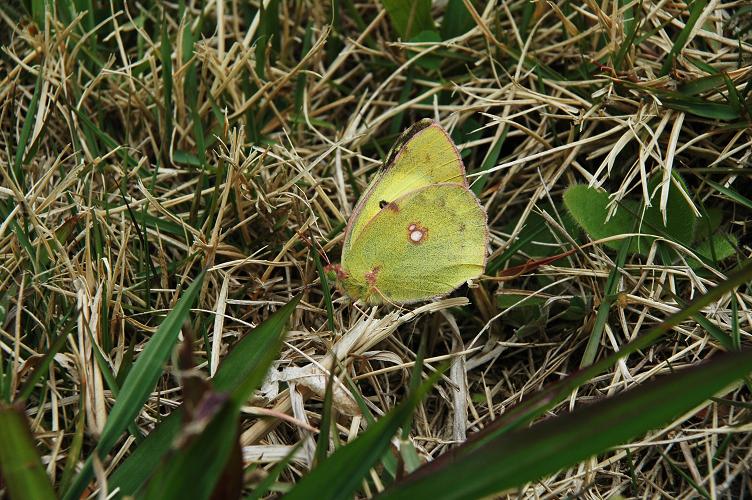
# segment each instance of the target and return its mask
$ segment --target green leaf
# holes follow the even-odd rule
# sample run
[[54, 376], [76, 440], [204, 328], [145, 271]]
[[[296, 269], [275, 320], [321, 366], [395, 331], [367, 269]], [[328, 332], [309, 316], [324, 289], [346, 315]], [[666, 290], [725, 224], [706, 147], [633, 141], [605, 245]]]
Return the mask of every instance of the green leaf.
[[620, 70], [627, 54], [635, 45], [635, 39], [641, 26], [640, 17], [641, 9], [637, 9], [631, 6], [625, 6], [626, 2], [620, 2], [620, 6], [623, 10], [623, 18], [624, 22], [623, 27], [625, 36], [623, 41], [620, 45], [618, 50], [613, 58], [613, 65], [615, 70]]
[[134, 219], [146, 227], [157, 229], [163, 233], [174, 235], [182, 239], [186, 238], [186, 229], [180, 225], [176, 223], [170, 218], [164, 216], [160, 217], [155, 216], [144, 211], [141, 210], [133, 212]]
[[68, 340], [67, 322], [74, 310], [72, 307], [64, 316], [57, 321], [55, 326], [52, 331], [58, 331], [57, 335], [51, 342], [41, 360], [36, 366], [19, 391], [16, 399], [19, 401], [24, 401], [30, 397], [35, 387], [46, 375], [55, 356]]
[[408, 398], [371, 426], [355, 440], [335, 451], [327, 460], [301, 479], [285, 498], [290, 500], [316, 498], [339, 499], [351, 499], [368, 472], [382, 457], [389, 448], [392, 438], [399, 428], [408, 422], [418, 404], [441, 375], [442, 371], [436, 371], [418, 389], [410, 394]]
[[112, 490], [119, 488], [121, 496], [134, 495], [153, 473], [163, 458], [167, 454], [175, 439], [180, 433], [184, 416], [184, 409], [180, 407], [170, 413], [142, 442], [113, 473], [108, 480], [108, 487]]
[[[276, 311], [257, 327], [235, 344], [219, 366], [212, 382], [215, 391], [236, 394], [237, 400], [244, 402], [249, 392], [260, 384], [270, 364], [279, 352], [279, 343], [288, 320], [302, 297], [298, 296]], [[109, 480], [110, 489], [120, 488], [122, 495], [134, 495], [154, 472], [180, 432], [184, 412], [182, 408], [178, 408], [169, 415], [115, 471]]]
[[723, 355], [705, 364], [670, 375], [619, 395], [579, 409], [569, 414], [546, 420], [529, 428], [520, 429], [488, 442], [445, 467], [422, 474], [420, 469], [381, 496], [386, 499], [407, 499], [439, 497], [443, 499], [478, 498], [540, 479], [643, 434], [648, 431], [666, 424], [709, 398], [752, 371], [752, 351]]
[[409, 40], [415, 35], [421, 32], [434, 30], [434, 23], [431, 17], [431, 0], [381, 0], [390, 18], [394, 28], [403, 40]]
[[[200, 292], [205, 272], [201, 272], [160, 325], [156, 332], [148, 342], [136, 361], [125, 380], [115, 403], [106, 422], [95, 451], [99, 458], [103, 459], [110, 451], [126, 428], [130, 425], [141, 410], [162, 373], [163, 364], [168, 359], [183, 324]], [[80, 498], [93, 473], [93, 453], [89, 458], [63, 498], [70, 499]]]
[[327, 314], [327, 325], [330, 331], [334, 332], [335, 328], [333, 308], [330, 284], [318, 253], [315, 248], [312, 252], [314, 262], [319, 278], [326, 308]]
[[[713, 235], [696, 245], [694, 249], [696, 253], [712, 262], [719, 262], [728, 258], [736, 254], [738, 245], [737, 239], [731, 234], [722, 233]], [[700, 262], [694, 259], [688, 259], [689, 265], [696, 268], [700, 266]]]
[[[30, 102], [26, 113], [27, 119], [25, 119], [20, 133], [16, 147], [16, 152], [13, 164], [13, 172], [16, 182], [21, 189], [25, 189], [23, 164], [24, 166], [24, 154], [27, 148], [31, 132], [34, 125], [37, 110], [43, 81], [44, 81], [43, 71], [39, 70], [37, 77], [34, 93]], [[43, 23], [39, 26], [44, 26], [43, 20], [44, 14], [44, 6], [42, 6], [41, 14]]]
[[[573, 185], [564, 192], [564, 202], [566, 207], [580, 226], [587, 231], [594, 240], [606, 238], [622, 234], [637, 232], [661, 236], [685, 245], [690, 245], [693, 239], [696, 222], [696, 217], [675, 186], [671, 184], [666, 206], [666, 224], [663, 223], [663, 215], [660, 209], [660, 189], [656, 190], [658, 181], [654, 179], [649, 182], [648, 188], [652, 195], [651, 206], [642, 211], [635, 200], [624, 200], [609, 220], [605, 221], [608, 210], [609, 197], [607, 193], [582, 185]], [[647, 254], [655, 238], [647, 236], [631, 238], [629, 253]], [[609, 247], [617, 251], [627, 240], [613, 240], [605, 243]]]
[[[666, 237], [684, 245], [692, 245], [697, 218], [673, 182], [670, 186], [666, 206], [666, 223], [663, 222], [663, 215], [660, 209], [660, 191], [658, 179], [655, 177], [648, 182], [648, 191], [652, 194], [651, 205], [645, 211], [640, 232], [648, 233]], [[644, 254], [648, 252], [652, 239], [647, 239], [639, 242], [639, 252]], [[686, 192], [688, 191], [680, 177], [676, 176], [673, 179], [680, 183]]]
[[729, 234], [718, 234], [720, 235], [715, 235], [697, 245], [696, 252], [709, 259], [720, 261], [730, 257], [735, 254], [738, 243], [735, 237]]
[[[429, 70], [435, 70], [439, 68], [442, 62], [442, 57], [436, 54], [436, 48], [429, 54], [424, 55], [415, 62], [419, 66]], [[420, 32], [409, 40], [410, 42], [435, 43], [441, 42], [441, 37], [435, 30], [426, 30]], [[424, 51], [430, 49], [431, 45], [422, 45], [419, 50], [420, 51]], [[411, 57], [415, 55], [418, 51], [413, 50], [408, 51]]]
[[725, 85], [725, 79], [727, 76], [723, 73], [719, 73], [698, 78], [684, 82], [678, 87], [678, 91], [682, 94], [688, 96], [695, 96], [716, 89]]
[[440, 30], [441, 39], [444, 40], [450, 39], [464, 34], [475, 26], [475, 23], [463, 0], [449, 0], [445, 11]]
[[200, 159], [194, 154], [184, 150], [173, 150], [173, 161], [178, 164], [183, 164], [195, 167], [201, 167], [202, 163]]
[[44, 469], [23, 411], [3, 404], [0, 408], [0, 471], [7, 493], [11, 499], [35, 499], [43, 500], [56, 498], [51, 484]]
[[671, 98], [666, 97], [661, 99], [662, 104], [668, 108], [689, 113], [700, 117], [725, 121], [738, 120], [741, 116], [739, 111], [729, 104], [714, 102], [702, 99], [693, 99]]
[[740, 204], [752, 210], [752, 200], [742, 195], [737, 191], [729, 187], [725, 187], [719, 184], [709, 180], [706, 180], [707, 183], [726, 196], [731, 200], [736, 203]]
[[[603, 298], [596, 314], [592, 329], [580, 363], [580, 369], [593, 364], [599, 350], [603, 332], [610, 316], [611, 306], [617, 293], [622, 270], [626, 261], [628, 247], [625, 245], [618, 250], [614, 268], [610, 272], [603, 293]], [[628, 241], [632, 241], [631, 237]]]
[[[627, 210], [620, 209], [607, 221], [605, 220], [608, 212], [609, 197], [607, 193], [582, 185], [573, 185], [566, 190], [563, 198], [565, 206], [576, 221], [594, 240], [598, 240], [617, 235], [633, 232], [634, 226], [634, 220]], [[618, 251], [622, 247], [624, 240], [605, 242], [606, 246]], [[635, 204], [629, 204], [630, 208], [636, 208]]]
[[165, 19], [166, 13], [164, 10], [162, 13], [161, 31], [160, 54], [163, 89], [164, 120], [161, 122], [163, 135], [162, 139], [165, 151], [163, 156], [167, 157], [170, 145], [172, 141], [173, 125], [173, 81], [172, 62], [171, 58], [173, 50], [167, 28], [169, 24]]
[[97, 449], [101, 459], [110, 450], [129, 423], [134, 420], [149, 397], [162, 373], [164, 363], [168, 359], [177, 339], [184, 321], [188, 318], [190, 309], [198, 297], [206, 273], [201, 272], [196, 278], [172, 310], [160, 325], [156, 332], [148, 342], [134, 364], [120, 391], [118, 398], [111, 412], [100, 437]]

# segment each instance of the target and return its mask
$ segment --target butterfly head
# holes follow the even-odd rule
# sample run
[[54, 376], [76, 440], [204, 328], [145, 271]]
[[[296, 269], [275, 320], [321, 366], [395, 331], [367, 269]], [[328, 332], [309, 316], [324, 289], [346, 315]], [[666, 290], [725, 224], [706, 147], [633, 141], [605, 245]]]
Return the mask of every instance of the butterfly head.
[[341, 264], [329, 264], [324, 269], [326, 277], [330, 283], [335, 284], [340, 291], [354, 300], [360, 300], [365, 303], [375, 305], [383, 302], [382, 297], [376, 285], [376, 278], [380, 269], [378, 266], [364, 275], [365, 280], [357, 280], [344, 269]]

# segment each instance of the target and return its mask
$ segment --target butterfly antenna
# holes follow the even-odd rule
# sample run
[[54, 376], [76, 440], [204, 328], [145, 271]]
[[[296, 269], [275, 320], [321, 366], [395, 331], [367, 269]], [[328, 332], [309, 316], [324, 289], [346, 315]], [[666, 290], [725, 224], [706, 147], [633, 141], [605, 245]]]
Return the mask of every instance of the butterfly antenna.
[[[331, 264], [326, 253], [323, 248], [318, 242], [316, 238], [312, 235], [309, 237], [307, 234], [300, 231], [296, 231], [298, 235], [305, 244], [310, 248], [314, 249], [325, 262], [327, 266]], [[310, 231], [310, 228], [307, 230]]]

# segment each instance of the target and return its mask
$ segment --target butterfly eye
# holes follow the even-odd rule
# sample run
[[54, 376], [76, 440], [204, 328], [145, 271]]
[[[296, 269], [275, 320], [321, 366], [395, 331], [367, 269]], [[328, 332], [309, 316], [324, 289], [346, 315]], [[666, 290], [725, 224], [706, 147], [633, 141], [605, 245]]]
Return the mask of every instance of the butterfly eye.
[[386, 200], [381, 200], [379, 203], [379, 205], [380, 209], [384, 209], [385, 207], [389, 205], [389, 202], [385, 201]]

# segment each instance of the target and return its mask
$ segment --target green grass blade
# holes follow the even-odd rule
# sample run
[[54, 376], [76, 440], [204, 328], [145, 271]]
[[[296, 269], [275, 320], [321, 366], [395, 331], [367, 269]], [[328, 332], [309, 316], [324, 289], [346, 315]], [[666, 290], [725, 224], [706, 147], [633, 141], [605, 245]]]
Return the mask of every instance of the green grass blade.
[[317, 498], [338, 499], [351, 499], [368, 472], [381, 458], [389, 448], [392, 438], [400, 427], [408, 422], [418, 404], [441, 375], [442, 371], [436, 371], [425, 382], [404, 401], [372, 425], [355, 440], [334, 452], [327, 460], [301, 479], [291, 491], [285, 496], [289, 500]]
[[103, 430], [97, 449], [101, 456], [110, 450], [119, 436], [131, 421], [135, 418], [162, 374], [162, 367], [172, 351], [183, 323], [187, 318], [191, 308], [199, 295], [205, 274], [201, 272], [197, 277], [161, 324], [136, 361], [122, 387], [117, 401], [112, 410]]
[[50, 366], [55, 356], [64, 345], [68, 337], [68, 332], [66, 328], [66, 324], [74, 309], [71, 307], [62, 319], [57, 322], [60, 331], [48, 348], [41, 361], [35, 368], [31, 375], [26, 379], [15, 400], [24, 401], [30, 397], [37, 383], [41, 382], [48, 372]]
[[408, 476], [404, 482], [382, 497], [390, 499], [409, 498], [429, 498], [437, 494], [444, 498], [476, 498], [509, 488], [517, 487], [555, 472], [668, 423], [701, 403], [752, 371], [752, 351], [720, 356], [708, 363], [673, 374], [563, 416], [550, 419], [527, 429], [521, 429], [491, 441], [441, 470], [433, 470], [427, 475]]
[[[191, 307], [199, 295], [205, 274], [201, 272], [164, 320], [139, 356], [124, 383], [119, 396], [106, 422], [95, 451], [100, 458], [104, 458], [115, 444], [122, 433], [131, 423], [141, 410], [162, 373], [162, 367], [172, 351], [184, 320], [188, 317]], [[92, 458], [90, 457], [64, 497], [70, 499], [79, 498], [91, 478], [92, 472]]]
[[469, 437], [465, 444], [439, 457], [426, 467], [440, 469], [447, 462], [457, 461], [460, 455], [466, 454], [487, 442], [491, 441], [504, 434], [525, 425], [554, 407], [569, 396], [573, 390], [595, 377], [603, 373], [616, 364], [618, 360], [648, 347], [681, 322], [701, 312], [704, 307], [718, 300], [727, 293], [752, 280], [752, 261], [704, 295], [698, 297], [683, 309], [672, 315], [662, 323], [623, 347], [618, 351], [596, 362], [549, 386], [544, 390], [535, 394], [525, 401], [507, 411], [504, 415], [482, 431]]
[[113, 473], [108, 480], [108, 485], [111, 490], [119, 489], [121, 496], [134, 495], [154, 472], [180, 432], [185, 411], [181, 408], [177, 408], [166, 417], [143, 441]]
[[[62, 492], [66, 491], [76, 471], [76, 467], [79, 461], [84, 440], [85, 428], [85, 412], [79, 412], [73, 424], [74, 428], [73, 436], [67, 451], [67, 455], [61, 479], [58, 485], [58, 492]], [[85, 404], [82, 398], [79, 398], [79, 403], [82, 407]]]
[[323, 407], [321, 416], [314, 457], [314, 466], [325, 461], [328, 453], [330, 442], [330, 436], [337, 437], [336, 428], [332, 430], [332, 398], [333, 384], [335, 379], [334, 375], [337, 361], [333, 361], [329, 369], [329, 375], [327, 381], [323, 403]]
[[736, 203], [740, 204], [752, 210], [752, 200], [742, 195], [736, 191], [709, 180], [706, 180], [707, 183]]
[[[172, 139], [173, 129], [173, 76], [171, 55], [173, 51], [170, 38], [167, 29], [168, 24], [164, 17], [167, 14], [163, 11], [162, 15], [163, 19], [161, 25], [160, 59], [162, 64], [163, 102], [164, 108], [163, 135], [163, 147], [162, 156], [166, 161], [169, 157], [169, 152]], [[156, 167], [157, 169], [159, 164], [157, 161]]]
[[688, 39], [707, 4], [707, 0], [696, 0], [690, 4], [690, 15], [685, 25], [676, 38], [668, 56], [665, 59], [660, 72], [661, 76], [668, 74], [672, 68], [676, 57], [681, 51], [687, 43]]
[[642, 10], [632, 7], [628, 7], [624, 12], [625, 21], [624, 26], [625, 37], [613, 59], [613, 66], [616, 71], [621, 70], [626, 55], [634, 46], [635, 39], [641, 26], [639, 14]]
[[661, 102], [668, 108], [693, 114], [700, 117], [725, 121], [730, 121], [739, 119], [741, 115], [739, 111], [729, 104], [713, 102], [701, 99], [697, 100], [693, 99], [673, 98], [663, 98]]
[[[238, 408], [226, 401], [224, 406], [194, 441], [164, 462], [155, 472], [142, 498], [162, 500], [190, 498], [200, 500], [209, 498], [227, 462], [233, 446], [233, 440], [237, 438], [237, 424]], [[191, 478], [200, 478], [200, 480], [191, 480]]]
[[677, 90], [682, 94], [688, 96], [696, 96], [709, 91], [717, 89], [725, 84], [727, 76], [722, 73], [717, 74], [713, 74], [687, 81], [681, 85]]
[[[34, 123], [39, 101], [43, 79], [43, 71], [40, 69], [36, 80], [34, 93], [30, 102], [26, 113], [27, 119], [25, 119], [19, 136], [13, 166], [13, 172], [15, 180], [19, 187], [24, 188], [24, 173], [23, 169], [24, 159], [24, 154], [27, 148], [30, 136]], [[44, 15], [44, 10], [42, 10], [42, 19]]]
[[259, 326], [235, 345], [219, 366], [217, 372], [212, 380], [215, 390], [221, 392], [228, 392], [232, 394], [233, 398], [243, 403], [261, 382], [267, 371], [268, 366], [277, 354], [279, 349], [278, 344], [281, 340], [281, 335], [286, 326], [288, 320], [296, 308], [301, 299], [299, 294], [287, 304], [275, 312]]
[[[272, 314], [259, 326], [235, 344], [219, 366], [213, 380], [214, 389], [219, 392], [233, 393], [241, 398], [260, 384], [267, 370], [262, 367], [268, 365], [269, 356], [275, 356], [279, 349], [277, 343], [290, 316], [297, 306], [301, 297], [297, 296], [284, 306]], [[112, 475], [109, 481], [110, 489], [120, 488], [122, 495], [134, 495], [154, 472], [180, 432], [184, 412], [181, 407], [174, 411], [153, 431], [144, 440]]]
[[318, 252], [314, 249], [312, 253], [314, 261], [319, 278], [327, 312], [327, 325], [330, 331], [334, 332], [335, 330], [333, 307], [331, 295], [331, 288], [327, 277], [321, 262]]
[[618, 252], [614, 268], [610, 271], [605, 287], [601, 303], [598, 309], [593, 327], [580, 364], [580, 368], [591, 365], [595, 360], [600, 344], [605, 326], [607, 322], [614, 299], [618, 291], [619, 278], [622, 270], [625, 264], [628, 251], [629, 243], [621, 246]]
[[0, 409], [0, 471], [9, 499], [27, 499], [43, 500], [56, 498], [35, 446], [34, 440], [23, 412], [12, 407], [3, 405]]
[[[168, 458], [154, 474], [147, 487], [145, 498], [162, 499], [178, 499], [187, 498], [198, 499], [209, 498], [225, 468], [237, 438], [237, 422], [241, 406], [262, 382], [272, 363], [278, 356], [286, 330], [287, 321], [299, 302], [299, 295], [258, 326], [249, 337], [252, 341], [243, 344], [244, 349], [236, 349], [225, 360], [224, 365], [230, 360], [229, 368], [224, 366], [223, 373], [215, 384], [220, 391], [228, 390], [231, 396], [198, 436], [193, 438], [187, 446]], [[201, 482], [185, 481], [193, 477], [201, 477]], [[214, 398], [221, 398], [220, 392]]]

